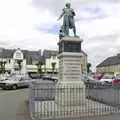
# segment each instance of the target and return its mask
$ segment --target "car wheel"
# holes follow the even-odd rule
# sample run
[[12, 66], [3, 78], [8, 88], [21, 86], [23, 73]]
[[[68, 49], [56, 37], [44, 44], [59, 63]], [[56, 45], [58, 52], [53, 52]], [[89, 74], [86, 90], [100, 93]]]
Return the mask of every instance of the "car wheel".
[[13, 85], [12, 88], [14, 90], [18, 89], [17, 88], [17, 85]]

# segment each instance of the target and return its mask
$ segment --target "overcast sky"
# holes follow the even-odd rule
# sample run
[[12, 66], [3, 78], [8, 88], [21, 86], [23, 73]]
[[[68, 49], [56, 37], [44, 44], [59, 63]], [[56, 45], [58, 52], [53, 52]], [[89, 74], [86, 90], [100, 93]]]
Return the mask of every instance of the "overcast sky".
[[[34, 50], [43, 49], [57, 49], [58, 35], [59, 28], [62, 22], [62, 19], [61, 21], [57, 21], [57, 19], [61, 12], [63, 8], [65, 3], [68, 0], [12, 0], [0, 0], [0, 47], [9, 48], [17, 48]], [[93, 67], [93, 68], [103, 60], [109, 56], [111, 56], [117, 54], [120, 50], [119, 45], [120, 47], [120, 0], [71, 0], [72, 6], [76, 12], [76, 23], [77, 33], [84, 41], [82, 45], [83, 50], [88, 54], [88, 60], [92, 63]]]

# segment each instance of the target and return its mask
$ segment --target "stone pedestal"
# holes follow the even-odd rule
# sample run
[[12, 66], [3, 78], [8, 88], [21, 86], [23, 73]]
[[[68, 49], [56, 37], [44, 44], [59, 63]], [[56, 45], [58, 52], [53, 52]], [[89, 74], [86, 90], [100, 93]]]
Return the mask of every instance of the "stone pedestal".
[[58, 103], [56, 104], [62, 107], [66, 107], [77, 106], [84, 106], [85, 104], [85, 86], [83, 82], [81, 81], [66, 81], [64, 82], [62, 81], [57, 84], [57, 89], [55, 99], [56, 101], [54, 102]]
[[81, 46], [82, 40], [78, 37], [65, 37], [61, 39], [58, 44], [59, 46], [59, 56], [58, 54], [59, 62], [59, 82], [58, 80], [56, 95], [55, 100], [58, 105], [64, 106], [68, 106], [68, 107], [72, 105], [72, 106], [76, 106], [83, 105], [85, 101], [85, 86], [82, 80], [82, 68], [81, 66], [83, 54], [81, 52]]

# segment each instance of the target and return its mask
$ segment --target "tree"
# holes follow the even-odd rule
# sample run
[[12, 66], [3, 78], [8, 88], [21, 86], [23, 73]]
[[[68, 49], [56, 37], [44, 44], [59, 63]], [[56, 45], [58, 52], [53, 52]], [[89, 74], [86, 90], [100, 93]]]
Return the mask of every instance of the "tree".
[[19, 71], [21, 71], [22, 67], [21, 62], [22, 64], [22, 60], [17, 60], [17, 62], [19, 69], [18, 67]]
[[5, 61], [3, 63], [3, 67], [5, 73], [5, 66], [7, 62]]
[[33, 62], [32, 57], [30, 57], [29, 62], [31, 64], [32, 64], [32, 60]]
[[44, 62], [42, 61], [38, 61], [37, 65], [36, 63], [38, 70], [38, 71], [41, 75], [42, 71], [42, 65], [44, 65]]
[[91, 70], [90, 71], [91, 65], [91, 63], [87, 63], [87, 72], [88, 74]]
[[56, 62], [53, 62], [51, 63], [52, 67], [52, 73], [54, 73], [56, 65]]
[[2, 61], [0, 61], [0, 73], [3, 73], [4, 71], [4, 62]]

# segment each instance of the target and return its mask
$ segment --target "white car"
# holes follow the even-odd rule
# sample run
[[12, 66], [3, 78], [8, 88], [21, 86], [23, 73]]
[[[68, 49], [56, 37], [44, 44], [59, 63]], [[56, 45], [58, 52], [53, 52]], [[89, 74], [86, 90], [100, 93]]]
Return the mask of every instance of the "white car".
[[0, 81], [0, 87], [3, 89], [16, 89], [20, 87], [28, 87], [29, 83], [33, 82], [34, 80], [29, 77], [28, 75], [15, 75], [11, 76], [2, 81]]
[[1, 74], [0, 77], [0, 81], [4, 80], [9, 77], [9, 74]]
[[115, 78], [113, 75], [104, 75], [100, 81], [100, 82], [107, 83], [111, 84], [112, 82]]
[[87, 80], [90, 81], [95, 81], [95, 79], [91, 76], [87, 76]]

